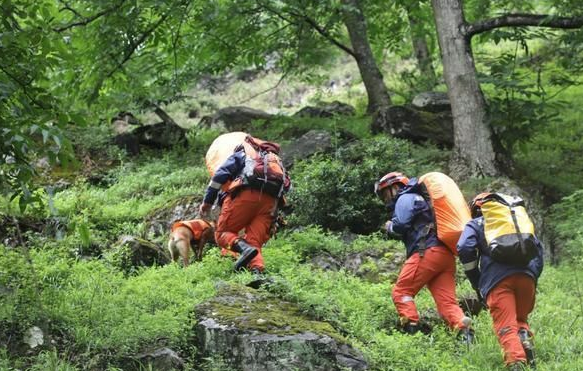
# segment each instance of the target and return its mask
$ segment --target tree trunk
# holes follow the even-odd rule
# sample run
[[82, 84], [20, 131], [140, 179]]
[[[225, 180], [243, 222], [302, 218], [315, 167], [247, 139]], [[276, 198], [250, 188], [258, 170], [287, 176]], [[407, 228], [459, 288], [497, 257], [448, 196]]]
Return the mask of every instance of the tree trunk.
[[428, 84], [428, 90], [434, 87], [437, 80], [435, 71], [433, 67], [433, 63], [426, 39], [419, 27], [419, 24], [409, 10], [407, 12], [413, 49], [418, 65], [420, 71], [425, 80]]
[[492, 132], [487, 118], [485, 100], [479, 84], [469, 38], [465, 37], [462, 33], [462, 28], [465, 24], [462, 5], [460, 0], [432, 0], [432, 3], [444, 70], [444, 75], [452, 110], [454, 129], [454, 152], [450, 165], [450, 171], [455, 177], [476, 176], [493, 176], [498, 175], [492, 141]]
[[381, 72], [376, 62], [370, 46], [367, 34], [367, 27], [364, 15], [359, 0], [342, 0], [344, 5], [348, 8], [344, 13], [344, 22], [348, 31], [355, 59], [362, 77], [368, 97], [368, 102], [367, 113], [371, 114], [375, 112], [380, 108], [385, 108], [391, 106], [391, 101]]

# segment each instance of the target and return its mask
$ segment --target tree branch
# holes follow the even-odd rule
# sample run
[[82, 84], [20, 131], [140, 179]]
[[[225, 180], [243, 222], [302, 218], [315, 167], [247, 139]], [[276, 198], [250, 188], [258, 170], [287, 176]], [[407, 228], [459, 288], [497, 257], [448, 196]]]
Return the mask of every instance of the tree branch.
[[240, 105], [248, 102], [259, 96], [277, 88], [283, 81], [287, 76], [289, 72], [290, 71], [286, 71], [280, 78], [277, 83], [273, 86], [257, 93], [252, 95], [249, 97], [237, 103], [237, 105]]
[[[355, 52], [349, 47], [345, 45], [335, 38], [324, 28], [319, 25], [316, 21], [305, 14], [296, 13], [291, 11], [286, 11], [287, 14], [301, 21], [306, 23], [323, 37], [331, 43], [345, 52], [356, 58]], [[281, 19], [291, 24], [296, 24], [299, 22], [295, 22], [289, 19], [277, 10], [264, 3], [259, 2], [260, 6], [279, 17]]]
[[170, 16], [171, 11], [168, 11], [155, 23], [148, 29], [143, 33], [140, 36], [137, 40], [131, 42], [129, 46], [126, 50], [124, 54], [124, 58], [120, 61], [116, 67], [106, 75], [106, 79], [114, 75], [113, 74], [123, 67], [124, 64], [129, 60], [140, 45]]
[[[110, 8], [102, 10], [102, 11], [95, 14], [89, 17], [80, 17], [84, 18], [78, 21], [67, 24], [53, 29], [54, 31], [59, 33], [78, 26], [84, 26], [102, 17], [119, 9], [123, 4], [127, 0], [121, 0], [118, 4]], [[80, 15], [80, 13], [73, 9], [66, 2], [64, 9], [71, 11], [73, 14]]]
[[306, 15], [302, 16], [307, 23], [322, 36], [334, 45], [352, 56], [356, 58], [355, 52], [349, 47], [345, 45], [339, 41], [331, 35], [314, 20]]
[[9, 72], [6, 68], [1, 65], [0, 66], [0, 71], [4, 72], [8, 77], [18, 85], [20, 86], [25, 96], [34, 104], [39, 108], [45, 110], [49, 108], [44, 104], [35, 98], [36, 97], [31, 96], [28, 90], [30, 83], [24, 83], [13, 74]]
[[507, 14], [502, 16], [466, 25], [462, 30], [466, 37], [470, 38], [477, 34], [483, 33], [497, 28], [506, 27], [517, 27], [526, 26], [545, 27], [563, 29], [577, 29], [583, 27], [583, 16], [575, 17], [561, 17], [552, 15], [530, 14]]

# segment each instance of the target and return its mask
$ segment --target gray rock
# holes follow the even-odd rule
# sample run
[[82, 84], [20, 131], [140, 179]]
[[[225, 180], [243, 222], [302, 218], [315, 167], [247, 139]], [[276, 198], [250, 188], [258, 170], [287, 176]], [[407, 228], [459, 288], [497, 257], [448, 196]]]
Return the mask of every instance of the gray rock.
[[327, 253], [323, 253], [313, 256], [310, 261], [313, 266], [315, 266], [323, 270], [327, 270], [338, 271], [342, 267], [344, 263], [338, 259]]
[[117, 243], [113, 246], [111, 251], [106, 254], [108, 260], [121, 269], [127, 272], [131, 272], [138, 267], [147, 267], [157, 265], [164, 265], [170, 263], [170, 258], [166, 249], [150, 241], [137, 237], [127, 235], [120, 237]]
[[153, 125], [147, 125], [141, 126], [132, 131], [132, 134], [136, 136], [140, 145], [144, 145], [156, 149], [168, 149], [178, 145], [185, 146], [187, 142], [186, 139], [186, 131], [177, 125], [164, 122], [161, 122]]
[[130, 155], [134, 156], [140, 154], [140, 147], [139, 138], [135, 135], [131, 133], [124, 133], [116, 135], [113, 139], [113, 143], [118, 147], [126, 151]]
[[384, 132], [396, 137], [410, 140], [417, 143], [423, 142], [429, 140], [449, 147], [453, 147], [453, 120], [450, 111], [445, 112], [435, 113], [418, 110], [409, 106], [391, 106], [391, 107], [379, 110], [374, 114], [371, 129], [374, 134]]
[[332, 138], [330, 133], [326, 131], [315, 130], [311, 130], [292, 142], [282, 147], [282, 158], [285, 168], [291, 168], [296, 160], [309, 157], [319, 152], [329, 152], [332, 148]]
[[348, 104], [337, 101], [334, 101], [330, 103], [325, 103], [320, 106], [306, 106], [297, 112], [292, 116], [301, 117], [316, 117], [327, 118], [335, 116], [354, 116], [356, 112], [355, 108]]
[[184, 360], [178, 356], [178, 354], [171, 349], [167, 348], [161, 348], [153, 351], [140, 354], [133, 357], [134, 361], [134, 369], [138, 370], [149, 369], [149, 367], [154, 370], [159, 370], [163, 371], [170, 370], [184, 370]]
[[199, 125], [203, 127], [223, 129], [230, 131], [247, 131], [251, 123], [256, 120], [268, 120], [274, 117], [272, 115], [260, 110], [242, 106], [234, 106], [220, 109], [213, 116], [205, 116], [200, 120]]
[[123, 134], [131, 132], [132, 128], [130, 124], [123, 120], [116, 120], [112, 122], [113, 131], [116, 135]]
[[24, 342], [32, 349], [33, 349], [44, 344], [44, 336], [43, 332], [39, 327], [35, 326], [33, 326], [27, 330], [24, 336]]
[[133, 113], [126, 111], [121, 111], [111, 119], [112, 124], [115, 121], [119, 120], [124, 121], [132, 125], [140, 125], [140, 123]]
[[265, 293], [238, 286], [223, 287], [217, 297], [196, 307], [198, 322], [195, 329], [201, 357], [221, 359], [225, 366], [237, 370], [250, 371], [262, 370], [266, 371], [305, 370], [323, 371], [336, 370], [365, 370], [369, 367], [359, 351], [347, 345], [344, 339], [327, 323], [311, 320], [302, 315], [298, 307], [291, 303], [282, 301]]
[[347, 271], [367, 281], [376, 283], [388, 281], [394, 282], [398, 276], [402, 265], [406, 259], [405, 251], [401, 248], [397, 249], [391, 246], [373, 246], [363, 251], [353, 252], [340, 256], [333, 256], [326, 252], [318, 254], [310, 258], [310, 263], [320, 269], [337, 271], [343, 268]]
[[447, 92], [423, 92], [414, 97], [412, 101], [413, 108], [414, 107], [424, 111], [434, 112], [438, 112], [451, 111], [450, 101]]

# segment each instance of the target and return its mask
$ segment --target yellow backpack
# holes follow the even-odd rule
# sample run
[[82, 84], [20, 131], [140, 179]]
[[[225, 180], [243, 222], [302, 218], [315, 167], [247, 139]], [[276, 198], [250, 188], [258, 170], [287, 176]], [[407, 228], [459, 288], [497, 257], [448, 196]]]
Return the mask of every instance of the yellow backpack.
[[531, 260], [538, 255], [538, 248], [535, 237], [534, 226], [526, 211], [523, 200], [519, 197], [514, 197], [499, 193], [493, 193], [484, 199], [481, 210], [484, 220], [484, 228], [487, 246], [487, 250], [492, 259], [500, 263], [518, 266], [527, 266]]

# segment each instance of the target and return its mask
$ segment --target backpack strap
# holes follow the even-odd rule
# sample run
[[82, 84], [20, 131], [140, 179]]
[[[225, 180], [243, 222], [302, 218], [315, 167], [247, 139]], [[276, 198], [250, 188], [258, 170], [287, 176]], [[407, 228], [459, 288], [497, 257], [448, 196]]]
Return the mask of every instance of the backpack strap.
[[407, 192], [418, 193], [426, 202], [429, 206], [429, 210], [431, 215], [432, 222], [425, 225], [421, 230], [421, 238], [418, 247], [419, 256], [421, 259], [424, 255], [426, 249], [427, 251], [427, 238], [429, 234], [432, 229], [436, 229], [436, 219], [435, 214], [428, 191], [426, 187], [423, 183], [419, 182], [412, 186]]

